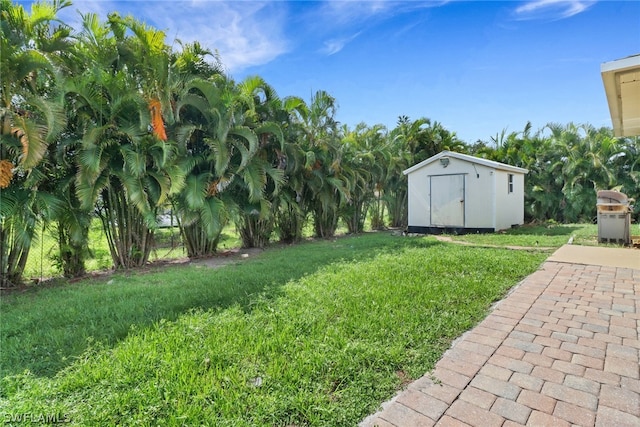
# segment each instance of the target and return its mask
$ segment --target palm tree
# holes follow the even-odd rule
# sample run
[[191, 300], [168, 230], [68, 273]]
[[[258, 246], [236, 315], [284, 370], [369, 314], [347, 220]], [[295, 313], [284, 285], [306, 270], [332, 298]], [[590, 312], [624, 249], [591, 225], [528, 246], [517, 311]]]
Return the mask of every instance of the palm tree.
[[[616, 182], [620, 191], [628, 195], [636, 200], [636, 222], [640, 221], [640, 137], [622, 137], [617, 139], [617, 143], [619, 147], [619, 153], [609, 158], [611, 168], [616, 174]], [[610, 128], [605, 130], [610, 133]]]
[[37, 231], [42, 223], [54, 217], [54, 211], [61, 209], [57, 198], [46, 192], [33, 190], [43, 183], [44, 176], [38, 173], [34, 173], [26, 177], [13, 178], [16, 182], [2, 191], [2, 199], [0, 205], [0, 215], [2, 219], [2, 227], [0, 231], [0, 243], [2, 247], [2, 274], [0, 281], [3, 286], [14, 286], [21, 283], [24, 271], [31, 247], [33, 241], [38, 238]]
[[300, 143], [304, 152], [304, 179], [300, 194], [301, 202], [306, 210], [313, 212], [315, 234], [319, 237], [330, 237], [334, 235], [338, 224], [340, 206], [348, 200], [348, 181], [342, 170], [342, 156], [340, 144], [341, 137], [334, 116], [337, 108], [335, 99], [324, 91], [318, 91], [312, 98], [310, 104], [305, 108], [297, 108], [296, 113], [302, 131]]
[[[153, 245], [153, 231], [156, 226], [156, 213], [170, 195], [178, 191], [183, 184], [181, 170], [175, 165], [176, 145], [165, 141], [163, 121], [158, 127], [157, 114], [149, 110], [149, 95], [144, 91], [163, 91], [160, 82], [151, 89], [144, 85], [150, 79], [149, 70], [136, 61], [144, 62], [161, 76], [168, 61], [164, 58], [168, 53], [158, 40], [157, 32], [138, 26], [131, 19], [125, 23], [135, 30], [133, 36], [123, 36], [124, 24], [113, 16], [108, 25], [100, 24], [95, 15], [86, 15], [84, 19], [84, 31], [77, 45], [88, 64], [85, 74], [77, 76], [67, 92], [84, 120], [82, 145], [78, 154], [79, 170], [77, 184], [77, 194], [84, 209], [94, 207], [103, 225], [115, 268], [124, 268], [145, 265]], [[150, 49], [146, 56], [129, 55], [129, 51], [140, 52], [146, 48]], [[98, 50], [85, 51], [92, 46], [100, 46]]]
[[[1, 41], [0, 72], [2, 76], [0, 88], [2, 103], [0, 112], [1, 116], [1, 135], [0, 160], [11, 163], [11, 169], [17, 166], [27, 170], [35, 166], [44, 156], [48, 142], [54, 139], [64, 126], [65, 118], [59, 100], [55, 95], [56, 67], [53, 58], [67, 47], [68, 28], [62, 24], [56, 27], [52, 26], [60, 9], [71, 4], [66, 1], [58, 1], [51, 3], [33, 3], [30, 15], [19, 5], [14, 5], [10, 0], [1, 0], [2, 10], [0, 14]], [[0, 177], [4, 189], [9, 185], [11, 177], [6, 173]], [[4, 171], [10, 172], [5, 166]]]
[[0, 98], [2, 103], [0, 107], [0, 285], [15, 284], [20, 282], [37, 224], [48, 216], [52, 203], [47, 204], [48, 195], [38, 191], [39, 186], [43, 181], [42, 176], [33, 170], [46, 154], [48, 144], [54, 140], [65, 124], [65, 118], [57, 92], [57, 71], [55, 59], [67, 46], [68, 27], [60, 23], [54, 27], [59, 10], [69, 5], [68, 1], [56, 1], [52, 3], [33, 3], [29, 14], [21, 5], [15, 5], [7, 0], [0, 0]]
[[307, 222], [309, 214], [308, 207], [302, 197], [304, 191], [307, 171], [305, 167], [306, 160], [305, 151], [301, 143], [304, 139], [304, 129], [300, 118], [307, 106], [303, 99], [291, 96], [282, 100], [283, 111], [286, 115], [281, 122], [284, 138], [284, 148], [279, 155], [278, 167], [284, 169], [285, 183], [278, 195], [275, 208], [276, 226], [280, 241], [288, 243], [299, 242], [303, 237], [303, 229]]
[[628, 177], [620, 179], [618, 173], [627, 162], [627, 148], [622, 139], [614, 138], [610, 129], [605, 128], [599, 129], [586, 125], [548, 123], [541, 131], [531, 134], [531, 123], [527, 124], [522, 132], [503, 133], [496, 136], [493, 140], [497, 147], [493, 153], [493, 159], [506, 163], [529, 169], [526, 180], [525, 195], [525, 217], [530, 220], [551, 220], [562, 222], [591, 221], [595, 216], [596, 190], [619, 187]]
[[54, 197], [56, 209], [51, 210], [51, 216], [47, 217], [53, 226], [58, 245], [58, 253], [55, 258], [65, 277], [77, 277], [85, 274], [85, 261], [90, 257], [88, 237], [90, 225], [93, 217], [91, 209], [82, 208], [76, 193], [76, 176], [78, 172], [77, 158], [78, 148], [82, 136], [77, 126], [79, 122], [72, 109], [68, 109], [69, 119], [66, 128], [54, 144], [50, 145], [45, 159], [37, 166], [37, 170], [44, 178], [39, 186], [39, 193], [45, 193]]
[[565, 220], [572, 222], [595, 219], [596, 213], [596, 195], [598, 190], [610, 189], [619, 185], [617, 181], [617, 171], [613, 168], [615, 159], [624, 155], [624, 149], [620, 143], [618, 138], [614, 138], [609, 129], [596, 129], [592, 126], [586, 125], [576, 126], [570, 123], [565, 130], [562, 143], [566, 142], [566, 159], [563, 171], [566, 178], [563, 193], [566, 199]]
[[350, 233], [358, 233], [363, 231], [367, 213], [371, 214], [371, 226], [375, 229], [380, 229], [384, 227], [384, 206], [382, 199], [387, 170], [386, 166], [389, 161], [388, 138], [385, 126], [379, 125], [369, 127], [361, 122], [352, 132], [344, 127], [343, 150], [343, 172], [348, 177], [350, 198], [342, 209], [342, 217], [345, 222]]
[[194, 79], [186, 89], [186, 93], [176, 105], [176, 134], [183, 171], [186, 175], [184, 191], [174, 197], [174, 205], [180, 217], [182, 234], [190, 257], [208, 255], [215, 252], [223, 228], [239, 208], [236, 191], [246, 191], [248, 199], [252, 202], [261, 200], [265, 180], [259, 169], [250, 164], [259, 146], [258, 137], [254, 131], [244, 124], [247, 105], [239, 95], [233, 82], [220, 74], [209, 80]]
[[391, 134], [391, 155], [389, 167], [388, 179], [384, 189], [384, 199], [389, 212], [391, 226], [396, 227], [406, 226], [407, 220], [408, 188], [407, 179], [401, 172], [407, 168], [437, 153], [437, 148], [430, 146], [431, 142], [427, 140], [431, 121], [425, 117], [412, 121], [406, 116], [400, 116]]
[[[243, 242], [243, 247], [262, 247], [268, 243], [275, 226], [279, 193], [284, 180], [284, 170], [287, 166], [284, 151], [284, 137], [281, 125], [286, 125], [289, 116], [275, 90], [260, 77], [255, 76], [247, 78], [238, 85], [238, 97], [246, 103], [245, 123], [257, 136], [259, 145], [251, 160], [241, 174], [246, 177], [243, 181], [247, 188], [236, 186], [233, 193], [236, 197], [237, 211], [236, 227]], [[261, 189], [259, 193], [252, 192], [251, 188]]]
[[152, 245], [152, 230], [154, 226], [157, 208], [170, 192], [171, 182], [162, 169], [172, 160], [171, 147], [146, 132], [148, 121], [141, 119], [147, 105], [123, 73], [119, 72], [112, 76], [101, 74], [102, 84], [96, 102], [99, 108], [93, 111], [78, 156], [79, 167], [77, 193], [85, 209], [95, 206], [108, 240], [115, 268], [126, 268], [143, 265], [148, 258]]

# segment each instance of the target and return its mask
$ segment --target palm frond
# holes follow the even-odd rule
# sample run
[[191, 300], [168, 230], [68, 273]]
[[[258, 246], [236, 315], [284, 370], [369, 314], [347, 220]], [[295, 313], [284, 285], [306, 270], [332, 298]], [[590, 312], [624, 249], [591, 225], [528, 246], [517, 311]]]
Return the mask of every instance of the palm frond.
[[221, 175], [225, 173], [229, 164], [230, 160], [229, 148], [225, 142], [218, 139], [206, 138], [204, 140], [207, 145], [211, 148], [213, 155], [213, 161], [216, 174]]
[[65, 209], [65, 206], [63, 200], [54, 194], [48, 193], [49, 192], [38, 191], [34, 200], [35, 208], [34, 210], [39, 213], [41, 217], [48, 221], [54, 219], [57, 213]]
[[315, 153], [312, 151], [307, 151], [305, 154], [305, 162], [304, 164], [306, 169], [311, 170], [314, 166], [316, 164], [317, 160]]
[[227, 214], [225, 211], [225, 204], [220, 199], [213, 197], [209, 198], [208, 197], [199, 210], [200, 215], [200, 219], [208, 237], [213, 238], [217, 236], [221, 231]]
[[154, 206], [159, 206], [166, 202], [170, 193], [171, 181], [165, 174], [153, 171], [149, 171], [146, 173], [147, 179], [146, 190], [150, 199]]
[[22, 148], [22, 152], [20, 158], [20, 162], [23, 167], [28, 169], [34, 167], [43, 157], [47, 149], [47, 145], [45, 141], [46, 127], [24, 116], [14, 116], [14, 122], [12, 130], [13, 135], [20, 141]]
[[263, 198], [264, 192], [264, 188], [266, 184], [266, 174], [264, 169], [259, 167], [249, 167], [244, 169], [241, 175], [244, 183], [246, 184], [249, 194], [249, 202], [256, 202]]
[[67, 122], [65, 110], [64, 109], [62, 103], [55, 100], [45, 100], [44, 98], [35, 96], [30, 96], [25, 99], [31, 106], [35, 107], [38, 111], [44, 115], [46, 126], [46, 141], [51, 141], [60, 134], [65, 127]]
[[31, 5], [31, 11], [29, 21], [29, 25], [33, 28], [43, 23], [47, 23], [56, 19], [56, 15], [59, 8], [57, 8], [55, 4], [51, 3], [41, 2], [36, 2]]
[[10, 187], [8, 188], [0, 188], [0, 220], [12, 217], [18, 209], [20, 201], [18, 200], [15, 189]]
[[273, 193], [275, 195], [279, 194], [282, 186], [286, 181], [286, 179], [284, 171], [277, 168], [269, 167], [264, 170], [268, 176], [274, 184], [274, 188]]
[[37, 70], [46, 70], [49, 72], [53, 73], [54, 69], [48, 58], [41, 52], [33, 49], [30, 49], [20, 53], [17, 57], [13, 58], [15, 73], [15, 77], [17, 81], [22, 81], [28, 77], [33, 72]]
[[93, 209], [99, 194], [110, 185], [109, 177], [105, 175], [89, 176], [82, 173], [82, 169], [77, 173], [76, 195], [80, 203], [81, 209], [88, 210]]
[[186, 184], [185, 184], [186, 174], [183, 168], [179, 164], [175, 164], [175, 163], [170, 166], [165, 168], [164, 171], [165, 175], [169, 182], [169, 186], [166, 190], [167, 192], [167, 196], [171, 196], [177, 194], [182, 191]]
[[[206, 101], [209, 106], [219, 105], [221, 102], [221, 92], [219, 88], [212, 82], [204, 79], [197, 78], [192, 80], [187, 88], [188, 91], [196, 90], [203, 95]], [[206, 109], [201, 110], [205, 111]]]
[[201, 173], [203, 174], [195, 175], [191, 174], [186, 178], [182, 196], [186, 202], [188, 209], [194, 210], [201, 209], [204, 205], [207, 192], [209, 177], [209, 173]]
[[[94, 177], [98, 175], [101, 171], [102, 162], [103, 158], [102, 157], [104, 149], [104, 146], [93, 144], [85, 138], [83, 149], [78, 152], [78, 161], [80, 166], [80, 170], [83, 175]], [[91, 138], [97, 138], [99, 133], [101, 133], [101, 129], [93, 129], [85, 135]]]
[[185, 149], [187, 145], [190, 141], [193, 135], [199, 128], [198, 126], [191, 124], [185, 124], [177, 127], [175, 134], [175, 138], [181, 149]]
[[133, 176], [137, 177], [135, 178], [143, 177], [146, 171], [146, 159], [144, 151], [139, 150], [129, 144], [123, 144], [120, 148], [120, 152], [123, 157], [124, 161], [125, 170]]
[[176, 104], [175, 109], [175, 118], [176, 122], [180, 122], [182, 119], [182, 113], [187, 107], [195, 109], [206, 118], [209, 118], [209, 111], [210, 105], [207, 99], [199, 94], [191, 93], [187, 93], [182, 95]]
[[126, 191], [128, 201], [132, 203], [141, 214], [146, 214], [152, 210], [150, 201], [146, 192], [146, 188], [143, 181], [140, 177], [133, 176], [126, 173], [118, 173], [117, 175]]
[[267, 133], [273, 135], [278, 143], [281, 150], [284, 149], [285, 138], [284, 137], [281, 126], [274, 122], [264, 122], [259, 126], [254, 129], [255, 134], [259, 135]]

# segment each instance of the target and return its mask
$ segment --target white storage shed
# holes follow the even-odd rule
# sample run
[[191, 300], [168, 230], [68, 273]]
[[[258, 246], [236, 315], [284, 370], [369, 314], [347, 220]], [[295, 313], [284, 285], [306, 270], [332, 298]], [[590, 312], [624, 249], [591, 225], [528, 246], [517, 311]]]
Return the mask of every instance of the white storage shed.
[[408, 233], [436, 234], [444, 232], [467, 233], [474, 232], [493, 232], [524, 224], [524, 177], [529, 170], [456, 152], [444, 151], [403, 171], [408, 178]]

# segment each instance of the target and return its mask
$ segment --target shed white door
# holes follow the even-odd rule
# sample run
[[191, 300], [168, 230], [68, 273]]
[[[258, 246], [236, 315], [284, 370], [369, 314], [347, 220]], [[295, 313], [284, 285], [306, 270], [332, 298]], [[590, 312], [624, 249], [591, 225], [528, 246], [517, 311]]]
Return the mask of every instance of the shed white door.
[[464, 227], [464, 186], [465, 182], [463, 173], [454, 175], [430, 176], [430, 200], [431, 226], [458, 227]]

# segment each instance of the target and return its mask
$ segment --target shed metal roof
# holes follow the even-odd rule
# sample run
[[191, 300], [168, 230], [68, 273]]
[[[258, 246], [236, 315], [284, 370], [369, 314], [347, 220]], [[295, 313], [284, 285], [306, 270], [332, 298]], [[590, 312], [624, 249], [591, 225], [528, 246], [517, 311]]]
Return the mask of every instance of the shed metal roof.
[[601, 64], [601, 74], [607, 98], [615, 136], [636, 136], [640, 135], [640, 54], [636, 54], [625, 58]]
[[404, 176], [410, 173], [436, 161], [444, 157], [449, 157], [472, 163], [481, 165], [498, 170], [501, 170], [516, 173], [525, 174], [529, 173], [527, 169], [517, 167], [498, 162], [456, 152], [447, 151], [445, 150], [403, 171]]

